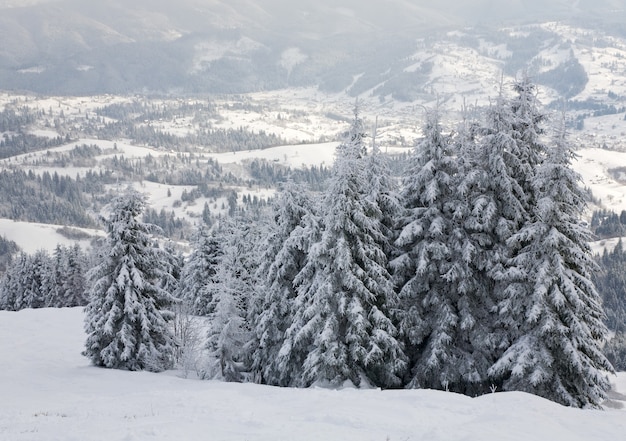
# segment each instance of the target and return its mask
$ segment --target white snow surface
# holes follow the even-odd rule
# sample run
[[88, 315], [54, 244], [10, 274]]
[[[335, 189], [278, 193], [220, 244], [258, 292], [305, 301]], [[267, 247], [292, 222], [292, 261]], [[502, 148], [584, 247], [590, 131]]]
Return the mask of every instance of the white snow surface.
[[274, 147], [261, 150], [251, 150], [234, 152], [218, 153], [208, 153], [203, 156], [217, 160], [219, 164], [225, 164], [240, 163], [243, 161], [258, 158], [264, 159], [295, 168], [300, 168], [304, 166], [317, 165], [324, 165], [331, 167], [334, 161], [335, 152], [338, 142], [329, 142], [327, 143], [290, 145]]
[[[90, 243], [90, 239], [79, 240], [69, 239], [56, 231], [64, 226], [60, 225], [33, 223], [0, 218], [0, 234], [17, 243], [25, 253], [33, 254], [41, 249], [51, 251], [59, 244], [66, 246], [70, 246], [77, 243], [81, 245], [83, 249], [88, 247]], [[74, 227], [70, 228], [86, 233], [92, 237], [103, 236], [104, 232], [97, 230]]]
[[[216, 440], [258, 441], [303, 440], [379, 441], [390, 440], [479, 440], [483, 441], [522, 440], [578, 441], [623, 439], [626, 428], [626, 409], [584, 410], [568, 408], [525, 393], [499, 393], [473, 398], [446, 392], [423, 390], [291, 389], [249, 384], [237, 384], [179, 378], [174, 371], [159, 374], [113, 370], [93, 367], [81, 353], [85, 339], [82, 308], [0, 311], [0, 440], [20, 441], [29, 440], [63, 441]], [[626, 373], [617, 375], [618, 390], [626, 393]]]
[[578, 160], [573, 163], [573, 167], [581, 176], [583, 181], [583, 185], [591, 188], [594, 196], [600, 199], [603, 205], [618, 213], [626, 209], [626, 186], [623, 182], [619, 182], [611, 176], [609, 169], [626, 167], [626, 153], [596, 148], [588, 148], [575, 151], [579, 156]]

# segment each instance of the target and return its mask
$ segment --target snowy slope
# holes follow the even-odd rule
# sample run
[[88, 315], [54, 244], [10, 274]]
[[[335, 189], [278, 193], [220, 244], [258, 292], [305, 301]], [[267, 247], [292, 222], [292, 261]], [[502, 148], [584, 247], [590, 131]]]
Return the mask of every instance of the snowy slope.
[[[626, 167], [626, 153], [593, 147], [577, 149], [578, 159], [573, 162], [573, 167], [581, 176], [583, 180], [582, 185], [591, 189], [595, 197], [599, 199], [604, 207], [619, 212], [626, 209], [626, 185], [616, 180], [610, 175], [609, 170], [618, 167]], [[336, 141], [320, 144], [303, 144], [273, 147], [262, 150], [256, 150], [227, 153], [207, 153], [203, 156], [215, 159], [224, 166], [259, 158], [292, 167], [333, 165]], [[54, 232], [58, 226], [53, 226], [0, 219], [0, 233], [15, 241], [28, 253], [43, 248], [51, 250], [59, 243], [67, 244], [71, 242]], [[183, 190], [190, 191], [194, 186], [179, 186], [160, 184], [145, 181], [134, 184], [137, 190], [148, 195], [148, 201], [151, 207], [157, 210], [175, 211], [177, 216], [182, 217], [194, 223], [201, 213], [206, 199], [201, 197], [192, 205], [185, 204], [180, 208], [173, 207], [173, 202], [180, 199]], [[28, 166], [44, 153], [35, 153], [12, 158], [13, 163], [22, 163], [26, 169], [39, 173], [46, 171], [74, 177], [77, 171], [72, 168]], [[165, 153], [157, 150], [118, 142], [117, 147], [118, 154], [122, 154], [129, 158], [137, 158]], [[97, 140], [82, 140], [71, 147], [83, 142], [96, 144], [105, 149], [112, 148], [113, 142]], [[252, 193], [264, 198], [271, 196], [271, 192], [260, 194], [259, 190], [239, 189], [243, 194]], [[594, 247], [594, 251], [601, 252], [605, 245], [612, 246], [615, 241], [604, 241]], [[393, 147], [386, 149], [391, 153], [407, 152], [408, 148]], [[211, 210], [219, 210], [222, 201], [211, 204]], [[59, 151], [68, 150], [66, 145], [50, 151]], [[0, 167], [8, 160], [0, 160]], [[168, 188], [173, 196], [166, 196]]]
[[[348, 441], [421, 440], [479, 440], [484, 441], [545, 440], [556, 441], [621, 440], [626, 432], [626, 410], [608, 409], [604, 411], [570, 409], [524, 393], [498, 393], [472, 399], [458, 394], [425, 390], [382, 391], [368, 390], [285, 389], [249, 384], [235, 384], [183, 379], [170, 372], [158, 374], [109, 370], [93, 367], [80, 354], [85, 336], [82, 329], [82, 308], [0, 312], [0, 439], [9, 441], [44, 440], [82, 441], [197, 440], [202, 439], [223, 441], [334, 440]], [[626, 374], [619, 374], [618, 381], [622, 392], [626, 392]]]
[[[572, 55], [585, 67], [589, 80], [584, 90], [576, 98], [580, 101], [591, 98], [602, 100], [610, 90], [619, 95], [623, 95], [626, 91], [626, 79], [623, 74], [626, 67], [626, 45], [623, 38], [618, 38], [598, 32], [594, 33], [591, 29], [577, 28], [559, 23], [548, 23], [541, 25], [544, 29], [549, 30], [560, 36], [563, 42], [572, 42], [571, 47], [567, 47], [567, 44], [554, 47], [549, 46], [547, 50], [542, 51], [539, 56], [552, 61], [556, 64], [568, 60]], [[588, 37], [593, 33], [593, 38]]]
[[[333, 139], [347, 127], [347, 122], [337, 116], [350, 117], [355, 100], [342, 93], [328, 94], [309, 88], [297, 88], [279, 92], [261, 92], [240, 97], [223, 97], [216, 100], [220, 110], [220, 118], [214, 122], [216, 128], [244, 128], [253, 132], [274, 133], [294, 144], [258, 150], [222, 153], [197, 152], [202, 159], [213, 158], [228, 171], [239, 176], [243, 170], [238, 164], [260, 157], [277, 165], [293, 167], [332, 165], [336, 142], [322, 142]], [[571, 132], [571, 140], [579, 149], [580, 158], [573, 166], [583, 176], [583, 185], [590, 187], [595, 197], [600, 199], [604, 207], [619, 212], [626, 208], [626, 186], [609, 175], [608, 169], [626, 166], [625, 142], [626, 124], [623, 113], [587, 118], [584, 131]], [[436, 58], [429, 84], [452, 98], [446, 103], [453, 109], [461, 104], [460, 96], [474, 96], [466, 102], [485, 102], [476, 94], [496, 96], [499, 82], [493, 83], [498, 56], [507, 57], [504, 47], [490, 46], [483, 40], [478, 51], [442, 42], [434, 49], [415, 54], [414, 59], [416, 63]], [[66, 145], [0, 160], [0, 169], [21, 168], [39, 174], [46, 172], [72, 177], [85, 175], [90, 168], [73, 166], [63, 167], [53, 165], [47, 156], [69, 151], [80, 145], [98, 145], [103, 151], [93, 169], [102, 169], [103, 159], [119, 156], [131, 159], [169, 155], [188, 155], [150, 147], [134, 145], [128, 140], [113, 141], [89, 138], [82, 138]], [[364, 97], [364, 120], [370, 129], [378, 121], [377, 142], [388, 152], [405, 152], [412, 143], [418, 135], [424, 110], [413, 103], [381, 102], [375, 97]], [[0, 93], [0, 106], [15, 102], [17, 106], [24, 106], [44, 112], [46, 118], [57, 117], [63, 112], [69, 124], [79, 126], [85, 122], [85, 112], [114, 103], [128, 101], [129, 97], [100, 96], [71, 98], [23, 96]], [[155, 184], [146, 181], [134, 184], [138, 190], [148, 194], [151, 208], [169, 211], [193, 224], [197, 222], [207, 201], [213, 214], [221, 211], [225, 200], [212, 201], [205, 198], [175, 206], [183, 191], [190, 191], [193, 187]], [[22, 232], [13, 221], [1, 221], [0, 235], [5, 235], [26, 250], [51, 249], [61, 240], [46, 226], [26, 225]], [[155, 121], [163, 131], [175, 133], [182, 118], [171, 120]], [[32, 129], [33, 133], [53, 137], [56, 133], [40, 121]], [[252, 193], [260, 198], [270, 196], [270, 192], [259, 194], [260, 189], [235, 189], [242, 194]], [[549, 29], [569, 37], [573, 29], [554, 26]], [[151, 104], [173, 106], [178, 102], [156, 100]], [[544, 89], [538, 98], [547, 103], [551, 99]], [[484, 60], [479, 57], [478, 52], [492, 55]], [[557, 53], [550, 58], [557, 64]], [[595, 88], [607, 88], [597, 82]], [[622, 43], [612, 42], [613, 46], [617, 47]], [[448, 128], [453, 129], [455, 125], [450, 122]]]
[[[60, 225], [45, 224], [28, 222], [16, 221], [0, 218], [0, 234], [17, 243], [24, 252], [32, 254], [39, 250], [44, 249], [50, 251], [54, 249], [58, 243], [67, 247], [77, 243], [84, 248], [88, 247], [90, 243], [90, 239], [76, 240], [68, 238], [56, 231], [64, 227]], [[92, 238], [99, 236], [104, 236], [104, 231], [73, 227], [72, 228], [88, 235]]]
[[593, 195], [601, 200], [603, 206], [619, 213], [623, 210], [626, 210], [626, 185], [614, 179], [609, 172], [610, 169], [621, 167], [626, 167], [626, 153], [596, 148], [587, 148], [576, 151], [579, 160], [573, 162], [573, 167], [581, 176], [583, 180], [582, 184], [587, 187], [591, 188]]

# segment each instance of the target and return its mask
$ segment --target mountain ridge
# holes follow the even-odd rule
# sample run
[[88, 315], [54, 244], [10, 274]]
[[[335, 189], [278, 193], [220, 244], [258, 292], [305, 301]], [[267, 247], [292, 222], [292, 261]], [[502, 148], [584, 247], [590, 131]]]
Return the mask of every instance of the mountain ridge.
[[[615, 35], [626, 37], [626, 27], [618, 21], [626, 13], [618, 11], [619, 1], [517, 0], [505, 3], [483, 0], [468, 4], [451, 0], [445, 0], [433, 5], [426, 1], [359, 2], [355, 0], [330, 1], [240, 0], [180, 0], [175, 3], [166, 0], [95, 3], [84, 0], [5, 0], [0, 3], [0, 37], [4, 43], [0, 51], [0, 90], [28, 90], [43, 94], [84, 95], [103, 93], [236, 93], [315, 85], [326, 91], [347, 90], [357, 76], [364, 75], [369, 84], [383, 86], [383, 90], [409, 101], [416, 95], [400, 89], [422, 87], [421, 78], [407, 77], [408, 62], [420, 45], [427, 47], [446, 40], [450, 31], [459, 30], [467, 35], [466, 46], [473, 48], [473, 40], [486, 39], [497, 46], [502, 27], [557, 20], [573, 24], [583, 17], [600, 22]], [[518, 44], [527, 46], [513, 52], [512, 61], [495, 57], [505, 71], [524, 67], [539, 50], [536, 40], [550, 38], [542, 31]], [[524, 50], [536, 53], [519, 56]]]

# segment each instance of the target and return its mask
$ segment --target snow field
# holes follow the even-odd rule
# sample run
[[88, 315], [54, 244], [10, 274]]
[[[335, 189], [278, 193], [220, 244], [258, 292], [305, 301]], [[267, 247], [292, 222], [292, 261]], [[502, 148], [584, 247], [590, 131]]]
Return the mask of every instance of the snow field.
[[[59, 225], [45, 224], [17, 221], [0, 218], [0, 234], [17, 243], [23, 251], [29, 254], [33, 254], [39, 250], [43, 249], [51, 251], [59, 244], [66, 246], [71, 246], [78, 242], [84, 250], [90, 245], [90, 240], [79, 240], [69, 239], [56, 231], [64, 226]], [[100, 236], [104, 236], [104, 232], [100, 230], [93, 230], [84, 228], [72, 227], [74, 229], [79, 230], [88, 234], [92, 237]]]
[[581, 175], [583, 185], [591, 188], [593, 195], [601, 200], [603, 206], [619, 213], [626, 208], [626, 184], [617, 181], [608, 173], [609, 169], [626, 166], [626, 153], [596, 148], [588, 148], [575, 151], [579, 156], [578, 160], [573, 162], [573, 168]]
[[[88, 441], [191, 440], [195, 439], [264, 441], [291, 440], [391, 441], [398, 440], [453, 440], [510, 441], [544, 440], [557, 441], [620, 440], [626, 432], [626, 410], [583, 410], [567, 408], [534, 396], [517, 392], [499, 393], [473, 398], [451, 393], [427, 390], [288, 389], [251, 384], [240, 384], [182, 379], [175, 370], [159, 374], [110, 370], [90, 366], [88, 360], [80, 355], [85, 339], [82, 308], [0, 311], [0, 392], [0, 439], [9, 441]], [[626, 372], [614, 379], [620, 391], [626, 393]]]

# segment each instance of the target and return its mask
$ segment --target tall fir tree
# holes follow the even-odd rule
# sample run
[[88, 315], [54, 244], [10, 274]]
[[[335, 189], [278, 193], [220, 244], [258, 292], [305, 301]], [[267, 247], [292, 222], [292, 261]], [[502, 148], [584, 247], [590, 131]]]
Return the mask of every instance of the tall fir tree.
[[381, 153], [377, 140], [377, 126], [372, 136], [371, 152], [365, 159], [364, 171], [365, 175], [365, 183], [366, 187], [364, 191], [367, 197], [377, 206], [381, 213], [380, 224], [381, 231], [384, 236], [383, 248], [388, 257], [394, 257], [397, 253], [394, 247], [397, 220], [402, 210], [402, 207], [398, 192], [398, 186], [395, 179], [392, 175], [389, 163], [389, 156]]
[[249, 255], [246, 248], [250, 246], [250, 225], [239, 219], [232, 219], [222, 223], [217, 233], [223, 252], [219, 259], [215, 276], [207, 286], [213, 305], [213, 310], [209, 316], [207, 336], [207, 348], [210, 354], [210, 360], [204, 374], [205, 378], [213, 378], [228, 381], [242, 381], [250, 364], [248, 359], [252, 337], [247, 315], [251, 300], [256, 297], [250, 271]]
[[453, 138], [457, 163], [457, 175], [455, 181], [458, 199], [455, 203], [452, 218], [453, 231], [450, 237], [449, 245], [452, 255], [451, 268], [447, 277], [453, 291], [458, 294], [459, 324], [459, 349], [463, 355], [460, 372], [462, 380], [459, 391], [471, 396], [485, 393], [492, 388], [493, 384], [488, 372], [499, 352], [498, 343], [504, 341], [501, 332], [495, 324], [494, 312], [497, 300], [494, 291], [494, 284], [489, 272], [490, 268], [489, 249], [493, 244], [494, 233], [489, 227], [489, 222], [481, 223], [489, 218], [489, 210], [483, 211], [489, 198], [484, 198], [484, 190], [490, 188], [483, 179], [485, 176], [480, 166], [482, 146], [477, 141], [480, 125], [474, 120], [465, 120], [458, 128], [457, 135]]
[[611, 338], [604, 347], [604, 353], [617, 371], [626, 371], [626, 252], [623, 245], [622, 238], [611, 252], [605, 249], [600, 259], [601, 270], [595, 274], [594, 281], [601, 296], [606, 316], [605, 322], [611, 334]]
[[222, 252], [221, 245], [218, 240], [206, 225], [200, 225], [197, 230], [193, 239], [193, 249], [182, 269], [178, 291], [178, 297], [184, 302], [189, 313], [204, 316], [209, 316], [214, 310], [214, 302], [212, 298], [212, 293], [209, 289], [210, 284], [216, 276], [218, 263]]
[[28, 274], [30, 270], [30, 256], [26, 253], [22, 251], [12, 261], [3, 277], [0, 286], [0, 309], [12, 311], [15, 311], [30, 307], [26, 303], [24, 298], [25, 284], [28, 278]]
[[87, 286], [85, 277], [86, 273], [86, 257], [78, 244], [68, 248], [60, 246], [55, 249], [54, 256], [54, 264], [57, 281], [58, 299], [59, 306], [67, 307], [84, 306], [88, 303], [85, 294]]
[[483, 386], [474, 393], [485, 393], [490, 385], [502, 386], [498, 379], [490, 377], [489, 368], [511, 344], [512, 330], [508, 329], [494, 312], [509, 283], [507, 268], [511, 257], [517, 252], [507, 241], [531, 219], [531, 208], [534, 202], [534, 190], [531, 184], [534, 180], [534, 174], [545, 153], [545, 146], [541, 141], [542, 129], [540, 125], [544, 118], [538, 107], [535, 87], [525, 79], [514, 85], [515, 97], [507, 99], [502, 91], [494, 104], [487, 110], [485, 123], [480, 127], [471, 126], [469, 131], [462, 132], [459, 142], [462, 147], [458, 188], [463, 198], [457, 218], [463, 223], [457, 231], [463, 239], [456, 242], [457, 253], [461, 259], [456, 259], [458, 269], [461, 276], [466, 307], [474, 310], [475, 330], [471, 339], [476, 361], [480, 362], [477, 379]]
[[135, 191], [130, 190], [113, 201], [111, 212], [106, 222], [108, 237], [103, 261], [89, 272], [89, 295], [90, 301], [85, 310], [85, 327], [87, 338], [83, 354], [89, 358], [94, 365], [118, 369], [160, 371], [170, 368], [173, 363], [173, 352], [176, 342], [169, 323], [175, 317], [171, 310], [175, 298], [162, 288], [163, 279], [169, 277], [166, 264], [168, 259], [163, 250], [156, 245], [151, 235], [159, 230], [155, 226], [141, 222], [138, 218], [145, 208], [145, 198]]
[[297, 294], [294, 279], [305, 265], [308, 251], [312, 243], [318, 239], [314, 234], [319, 230], [316, 226], [319, 221], [315, 213], [314, 203], [306, 188], [291, 181], [284, 184], [275, 203], [275, 213], [273, 227], [261, 246], [265, 251], [262, 256], [258, 270], [258, 277], [261, 282], [259, 293], [258, 311], [252, 314], [252, 325], [254, 329], [255, 343], [251, 369], [258, 382], [286, 386], [291, 382], [291, 372], [278, 364], [278, 355], [283, 343], [286, 330], [291, 326], [293, 319], [295, 298]]
[[399, 236], [396, 243], [402, 252], [393, 262], [395, 276], [400, 288], [400, 296], [403, 307], [401, 328], [410, 349], [412, 369], [409, 379], [409, 386], [451, 390], [466, 393], [476, 393], [483, 388], [489, 363], [485, 359], [485, 349], [480, 347], [481, 339], [485, 338], [481, 322], [487, 314], [471, 266], [472, 250], [463, 226], [463, 221], [467, 215], [467, 208], [459, 187], [460, 164], [455, 140], [442, 134], [438, 112], [427, 113], [422, 140], [416, 147], [404, 179], [402, 198], [405, 204], [405, 214], [401, 219]]
[[279, 354], [279, 364], [283, 363], [295, 373], [292, 384], [305, 387], [314, 384], [337, 386], [347, 381], [358, 386], [364, 381], [381, 387], [392, 387], [400, 385], [406, 366], [406, 358], [390, 313], [398, 304], [387, 266], [386, 254], [380, 245], [385, 239], [380, 227], [381, 212], [364, 192], [363, 156], [366, 150], [364, 142], [362, 122], [355, 111], [355, 119], [345, 140], [338, 148], [333, 178], [325, 194], [322, 212], [324, 222], [319, 241], [310, 248], [306, 264], [294, 281], [297, 286], [294, 321], [286, 333], [286, 338]]
[[482, 140], [484, 179], [486, 183], [486, 196], [496, 204], [482, 212], [491, 216], [491, 233], [496, 251], [491, 262], [491, 274], [495, 280], [500, 280], [508, 257], [513, 256], [518, 251], [507, 242], [510, 237], [518, 232], [532, 217], [536, 201], [534, 181], [537, 168], [542, 162], [548, 150], [542, 139], [545, 116], [539, 108], [536, 86], [526, 77], [512, 85], [516, 95], [510, 99], [506, 99], [501, 95], [496, 104], [488, 112], [485, 134]]
[[580, 177], [569, 166], [574, 155], [568, 145], [563, 131], [557, 138], [546, 160], [537, 169], [536, 177], [532, 183], [536, 200], [530, 220], [506, 242], [516, 252], [507, 271], [510, 282], [499, 305], [500, 321], [511, 331], [512, 343], [491, 370], [494, 377], [502, 379], [504, 390], [520, 390], [532, 393], [569, 406], [582, 407], [599, 407], [610, 385], [605, 373], [614, 371], [600, 349], [608, 332], [602, 321], [603, 315], [600, 298], [590, 278], [595, 266], [588, 243], [590, 235], [580, 223], [586, 203], [584, 193], [579, 185]]

